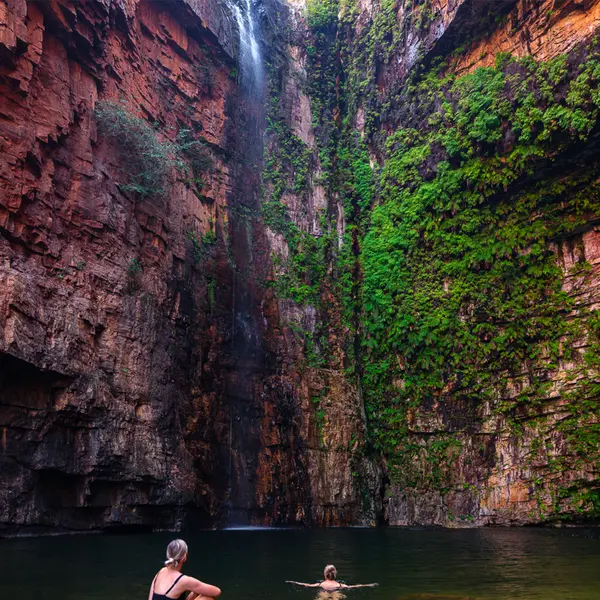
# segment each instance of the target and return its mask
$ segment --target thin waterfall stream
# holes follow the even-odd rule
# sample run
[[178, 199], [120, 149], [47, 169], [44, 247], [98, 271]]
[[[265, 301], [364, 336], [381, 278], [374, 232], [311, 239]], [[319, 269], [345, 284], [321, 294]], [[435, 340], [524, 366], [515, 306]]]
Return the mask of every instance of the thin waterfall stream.
[[241, 78], [248, 91], [258, 93], [262, 88], [264, 74], [262, 60], [259, 43], [257, 37], [257, 29], [253, 12], [252, 0], [239, 0], [240, 4], [238, 4], [233, 0], [226, 0], [227, 7], [229, 8], [235, 20], [239, 34], [239, 52], [238, 56], [241, 72]]
[[258, 212], [263, 153], [263, 137], [265, 125], [264, 98], [264, 69], [261, 48], [260, 25], [256, 14], [257, 6], [252, 0], [225, 0], [225, 6], [238, 37], [237, 51], [238, 81], [240, 85], [239, 105], [234, 120], [238, 136], [235, 150], [241, 166], [233, 177], [235, 182], [229, 195], [228, 202], [232, 262], [231, 285], [231, 317], [230, 370], [227, 377], [227, 399], [229, 412], [227, 493], [225, 522], [229, 526], [249, 525], [253, 520], [250, 514], [255, 502], [255, 487], [259, 462], [260, 432], [262, 401], [256, 394], [264, 377], [264, 364], [262, 334], [253, 307], [261, 304], [253, 283], [253, 269], [252, 220], [244, 216]]

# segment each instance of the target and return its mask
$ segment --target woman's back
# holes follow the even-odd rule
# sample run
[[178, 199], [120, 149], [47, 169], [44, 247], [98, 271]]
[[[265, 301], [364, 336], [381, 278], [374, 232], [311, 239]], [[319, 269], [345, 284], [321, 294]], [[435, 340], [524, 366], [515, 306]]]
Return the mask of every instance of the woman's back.
[[170, 600], [176, 600], [187, 590], [183, 589], [178, 590], [179, 587], [183, 587], [179, 585], [184, 575], [170, 568], [165, 567], [160, 570], [155, 579], [153, 589], [153, 600], [162, 600], [166, 598]]
[[[325, 592], [332, 592], [343, 589], [349, 589], [363, 587], [374, 587], [379, 584], [365, 584], [351, 585], [343, 584], [337, 581], [336, 582], [337, 571], [334, 565], [327, 565], [324, 570], [324, 580], [318, 583], [311, 584], [287, 580], [287, 583], [291, 583], [305, 587], [320, 588]], [[341, 596], [341, 598], [345, 598], [345, 596]]]
[[182, 565], [187, 561], [188, 553], [187, 544], [182, 540], [173, 540], [167, 548], [167, 559], [164, 567], [157, 573], [152, 582], [148, 596], [148, 600], [178, 600], [186, 592], [191, 592], [186, 600], [212, 600], [220, 595], [221, 591], [218, 587], [204, 583], [192, 577], [186, 576], [181, 573]]
[[320, 587], [325, 590], [327, 591], [331, 591], [340, 589], [343, 585], [341, 584], [335, 580], [326, 579], [320, 583]]

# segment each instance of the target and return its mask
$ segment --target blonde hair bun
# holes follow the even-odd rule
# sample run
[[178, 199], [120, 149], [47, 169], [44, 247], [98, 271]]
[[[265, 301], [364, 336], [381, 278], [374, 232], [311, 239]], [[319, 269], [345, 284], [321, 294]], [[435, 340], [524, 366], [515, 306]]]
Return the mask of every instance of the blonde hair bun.
[[337, 571], [335, 567], [335, 566], [330, 564], [325, 567], [324, 571], [324, 575], [325, 579], [334, 580], [336, 579], [337, 575]]
[[164, 564], [168, 567], [177, 567], [182, 561], [188, 553], [188, 547], [185, 541], [181, 539], [174, 540], [168, 545], [166, 553], [167, 559]]

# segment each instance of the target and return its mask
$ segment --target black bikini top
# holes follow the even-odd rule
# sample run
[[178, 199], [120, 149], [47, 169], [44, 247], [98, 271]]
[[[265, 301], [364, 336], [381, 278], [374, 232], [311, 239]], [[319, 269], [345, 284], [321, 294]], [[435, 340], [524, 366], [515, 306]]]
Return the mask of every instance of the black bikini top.
[[153, 595], [152, 599], [155, 600], [178, 600], [178, 599], [182, 594], [176, 598], [174, 598], [168, 597], [168, 593], [173, 589], [178, 582], [183, 576], [183, 574], [181, 574], [164, 594], [159, 594], [153, 591]]

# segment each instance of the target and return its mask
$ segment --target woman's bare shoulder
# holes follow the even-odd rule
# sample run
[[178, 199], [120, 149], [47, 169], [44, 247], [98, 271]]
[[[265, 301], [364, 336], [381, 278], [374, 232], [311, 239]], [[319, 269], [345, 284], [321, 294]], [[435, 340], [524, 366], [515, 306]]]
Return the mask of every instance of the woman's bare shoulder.
[[180, 579], [179, 583], [183, 586], [188, 587], [191, 585], [200, 584], [204, 584], [204, 582], [194, 577], [186, 575], [185, 575]]
[[155, 578], [155, 583], [158, 583], [160, 588], [168, 587], [174, 584], [176, 584], [178, 588], [180, 584], [185, 581], [185, 576], [181, 576], [177, 573], [173, 574], [171, 569], [167, 567], [162, 567], [158, 572]]

